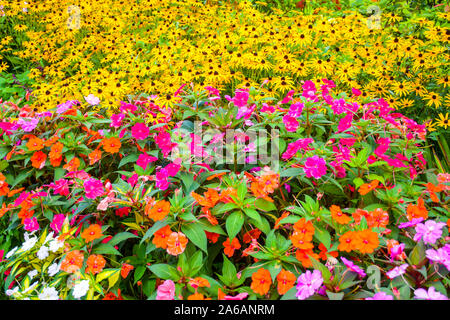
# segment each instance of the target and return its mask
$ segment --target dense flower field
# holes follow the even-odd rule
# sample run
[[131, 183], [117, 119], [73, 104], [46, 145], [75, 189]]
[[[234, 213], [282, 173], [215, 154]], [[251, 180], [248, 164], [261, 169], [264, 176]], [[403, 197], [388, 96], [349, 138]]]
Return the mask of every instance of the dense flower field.
[[[0, 1], [0, 71], [0, 299], [86, 299], [231, 300], [256, 299], [447, 300], [450, 293], [450, 236], [448, 149], [445, 137], [448, 132], [448, 30], [449, 11], [441, 5], [418, 12], [403, 3], [402, 11], [385, 1], [360, 1], [352, 9], [348, 1], [319, 4], [299, 1], [295, 10], [285, 12], [267, 1], [112, 1]], [[364, 10], [375, 3], [382, 9], [380, 22]]]

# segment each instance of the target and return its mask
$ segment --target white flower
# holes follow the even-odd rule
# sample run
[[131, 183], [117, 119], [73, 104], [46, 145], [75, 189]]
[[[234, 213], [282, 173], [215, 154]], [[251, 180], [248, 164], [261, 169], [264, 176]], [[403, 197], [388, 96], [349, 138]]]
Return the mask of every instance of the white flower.
[[59, 300], [59, 295], [57, 290], [53, 287], [47, 287], [43, 289], [42, 294], [41, 292], [38, 296], [39, 300]]
[[7, 296], [11, 296], [18, 292], [19, 288], [17, 286], [15, 287], [11, 290], [10, 289], [6, 290], [6, 294]]
[[74, 286], [72, 294], [73, 294], [74, 298], [79, 298], [85, 296], [87, 292], [89, 289], [89, 280], [82, 280]]
[[18, 247], [16, 247], [14, 248], [7, 253], [6, 258], [7, 259], [9, 259], [13, 254], [14, 256], [14, 254], [18, 249]]
[[49, 244], [49, 248], [51, 252], [55, 252], [57, 251], [64, 246], [64, 241], [54, 240], [52, 240]]
[[91, 105], [93, 106], [94, 105], [98, 105], [100, 103], [100, 99], [92, 94], [87, 95], [89, 96], [84, 97], [86, 101], [87, 102]]
[[48, 257], [49, 255], [49, 250], [47, 246], [41, 246], [37, 253], [37, 257], [41, 260], [42, 260]]
[[25, 233], [25, 241], [22, 245], [21, 250], [26, 251], [27, 251], [34, 247], [38, 240], [37, 237], [29, 237], [28, 233]]
[[30, 282], [38, 273], [38, 271], [37, 270], [33, 270], [29, 272], [28, 273], [27, 275], [30, 277]]
[[49, 267], [47, 273], [48, 271], [49, 276], [53, 276], [57, 274], [59, 272], [60, 268], [59, 264], [55, 263], [54, 263]]

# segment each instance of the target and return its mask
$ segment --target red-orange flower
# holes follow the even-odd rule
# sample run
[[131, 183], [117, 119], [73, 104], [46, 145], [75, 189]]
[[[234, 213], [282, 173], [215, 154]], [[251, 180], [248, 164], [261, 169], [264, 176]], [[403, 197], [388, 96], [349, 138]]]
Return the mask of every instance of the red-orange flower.
[[305, 218], [301, 218], [293, 225], [294, 231], [295, 234], [296, 232], [296, 238], [301, 239], [305, 241], [311, 241], [315, 232], [315, 228], [310, 220], [307, 221]]
[[312, 257], [317, 260], [319, 259], [319, 255], [315, 253], [314, 253], [312, 249], [305, 250], [299, 249], [297, 249], [296, 254], [296, 259], [300, 261], [304, 268], [308, 268], [312, 266], [312, 263], [310, 257]]
[[185, 249], [188, 242], [187, 238], [183, 233], [179, 232], [172, 232], [167, 241], [167, 252], [170, 254], [175, 256], [180, 254], [184, 252]]
[[209, 232], [205, 230], [205, 233], [207, 238], [210, 242], [215, 243], [217, 242], [220, 236], [220, 234], [212, 232]]
[[123, 263], [121, 269], [121, 274], [122, 278], [124, 278], [125, 279], [128, 275], [130, 271], [134, 269], [134, 266], [131, 265], [126, 263]]
[[103, 148], [105, 151], [113, 154], [119, 152], [121, 146], [121, 142], [119, 138], [113, 137], [109, 138], [105, 138], [102, 142]]
[[209, 188], [208, 189], [204, 194], [203, 196], [200, 195], [194, 192], [191, 192], [191, 196], [202, 206], [205, 207], [210, 208], [214, 207], [221, 198], [219, 194], [215, 189]]
[[340, 244], [339, 244], [338, 248], [340, 251], [344, 251], [349, 252], [355, 249], [356, 238], [357, 232], [355, 231], [348, 231], [339, 238], [339, 240]]
[[377, 233], [368, 229], [360, 231], [358, 231], [356, 236], [355, 243], [355, 249], [361, 252], [362, 253], [371, 253], [379, 246], [379, 242]]
[[272, 283], [272, 281], [271, 276], [269, 271], [261, 267], [258, 271], [252, 274], [252, 278], [251, 289], [256, 293], [261, 295], [265, 295], [269, 290]]
[[61, 164], [62, 158], [62, 150], [64, 146], [62, 143], [58, 142], [56, 142], [56, 143], [52, 145], [50, 151], [49, 156], [50, 162], [52, 166], [57, 167]]
[[81, 163], [80, 162], [79, 158], [75, 157], [73, 159], [68, 162], [67, 162], [67, 158], [66, 161], [67, 163], [63, 166], [63, 169], [65, 169], [69, 171], [70, 172], [77, 171]]
[[106, 264], [106, 260], [102, 257], [104, 256], [100, 255], [93, 254], [88, 257], [86, 264], [87, 264], [86, 272], [92, 273], [93, 274], [97, 274], [101, 272], [105, 266]]
[[196, 277], [196, 278], [191, 279], [188, 284], [194, 288], [195, 289], [199, 288], [200, 287], [210, 287], [210, 284], [208, 280], [204, 278], [200, 277]]
[[241, 248], [241, 245], [236, 237], [231, 241], [230, 242], [230, 238], [227, 238], [227, 239], [223, 244], [225, 248], [224, 251], [225, 254], [229, 257], [233, 256], [235, 250]]
[[282, 220], [290, 215], [290, 212], [286, 211], [284, 211], [280, 217], [276, 219], [274, 227], [275, 231], [276, 230], [278, 229], [281, 222], [281, 220]]
[[169, 237], [172, 233], [172, 229], [171, 231], [170, 226], [167, 225], [167, 226], [161, 228], [157, 231], [155, 233], [152, 242], [157, 248], [161, 248], [166, 249], [167, 247], [167, 241]]
[[36, 151], [30, 159], [32, 163], [32, 166], [37, 169], [41, 169], [44, 167], [47, 157], [47, 155], [41, 151]]
[[378, 180], [374, 180], [370, 182], [371, 183], [361, 185], [358, 190], [358, 191], [361, 195], [365, 195], [376, 188], [379, 184], [379, 182]]
[[367, 219], [367, 223], [369, 228], [377, 227], [380, 228], [384, 228], [388, 225], [389, 221], [389, 214], [381, 208], [378, 208], [373, 211], [370, 212], [368, 217]]
[[358, 208], [357, 208], [355, 212], [352, 215], [353, 219], [354, 219], [356, 224], [360, 224], [362, 217], [365, 217], [367, 222], [367, 220], [369, 215], [369, 212], [365, 210]]
[[165, 200], [160, 200], [154, 204], [150, 203], [146, 205], [145, 209], [145, 213], [147, 216], [155, 221], [161, 220], [165, 218], [168, 214], [170, 211], [170, 202], [169, 202]]
[[319, 253], [319, 257], [323, 260], [327, 260], [329, 255], [335, 258], [338, 256], [338, 252], [336, 251], [330, 251], [330, 253], [323, 243], [320, 243], [318, 247], [320, 251]]
[[283, 295], [294, 286], [296, 279], [295, 275], [292, 272], [282, 269], [276, 278], [278, 283], [277, 288], [279, 295]]
[[93, 165], [94, 164], [100, 160], [101, 160], [102, 155], [102, 151], [99, 149], [97, 149], [93, 151], [88, 155], [89, 159], [89, 165]]
[[78, 271], [82, 267], [84, 259], [84, 255], [79, 250], [75, 250], [68, 253], [65, 258], [62, 262], [60, 268], [62, 270], [69, 273], [74, 273]]
[[44, 144], [43, 140], [37, 137], [34, 136], [30, 138], [26, 145], [29, 151], [38, 151], [44, 148]]
[[348, 224], [351, 220], [350, 216], [347, 215], [343, 213], [340, 207], [336, 205], [332, 205], [330, 208], [331, 215], [332, 219], [339, 223], [340, 224]]
[[417, 201], [417, 205], [412, 204], [410, 203], [407, 208], [407, 217], [409, 221], [416, 218], [423, 218], [425, 221], [428, 217], [428, 211], [425, 206], [424, 204], [424, 200], [423, 199], [419, 197]]
[[4, 196], [8, 194], [10, 190], [9, 187], [8, 183], [4, 180], [6, 180], [6, 178], [0, 171], [0, 196]]
[[314, 247], [311, 241], [306, 239], [305, 238], [303, 233], [300, 233], [296, 231], [290, 236], [290, 239], [292, 243], [292, 245], [299, 249], [306, 250], [312, 249]]
[[210, 300], [209, 298], [205, 298], [203, 294], [197, 292], [193, 294], [189, 296], [188, 296], [187, 300]]
[[101, 226], [97, 224], [92, 224], [94, 225], [91, 225], [81, 233], [81, 238], [85, 239], [86, 242], [90, 242], [94, 240], [102, 237], [103, 235], [101, 230]]
[[108, 292], [102, 300], [123, 300], [123, 297], [121, 295], [121, 291], [122, 290], [118, 289], [118, 296], [117, 296], [112, 292]]
[[262, 232], [257, 228], [253, 229], [252, 229], [245, 233], [243, 237], [243, 241], [244, 243], [248, 243], [252, 242], [253, 239], [258, 239]]

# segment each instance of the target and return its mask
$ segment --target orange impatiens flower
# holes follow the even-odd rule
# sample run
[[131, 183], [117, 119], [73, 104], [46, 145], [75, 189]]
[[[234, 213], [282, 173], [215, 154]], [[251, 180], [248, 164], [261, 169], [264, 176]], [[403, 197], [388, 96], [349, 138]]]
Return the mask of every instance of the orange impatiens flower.
[[295, 275], [292, 272], [282, 269], [276, 278], [278, 283], [277, 288], [279, 295], [283, 295], [294, 286], [296, 279]]
[[361, 195], [365, 195], [371, 191], [375, 189], [376, 189], [379, 184], [379, 182], [378, 180], [374, 180], [370, 182], [371, 183], [361, 185], [358, 190], [358, 191], [360, 194]]
[[27, 147], [29, 151], [38, 151], [44, 148], [44, 141], [41, 139], [37, 137], [33, 137], [26, 143], [26, 147]]
[[101, 226], [97, 224], [92, 224], [94, 225], [91, 225], [81, 233], [81, 238], [85, 239], [86, 242], [90, 242], [94, 240], [102, 237], [103, 235], [101, 230]]
[[221, 197], [218, 192], [215, 189], [209, 188], [208, 189], [203, 196], [200, 195], [194, 192], [191, 192], [191, 196], [202, 206], [207, 208], [211, 208], [214, 207], [221, 198]]
[[105, 151], [113, 154], [119, 152], [121, 146], [121, 142], [119, 138], [115, 137], [110, 137], [112, 138], [105, 138], [102, 142], [103, 148]]
[[172, 233], [172, 230], [169, 228], [171, 227], [167, 225], [167, 226], [161, 228], [157, 231], [156, 231], [152, 240], [152, 242], [157, 248], [161, 248], [166, 249], [167, 247], [167, 241], [169, 237]]
[[319, 257], [323, 260], [327, 260], [329, 255], [335, 258], [338, 256], [338, 252], [336, 251], [329, 251], [323, 243], [320, 243], [318, 247], [320, 251], [319, 253]]
[[293, 226], [294, 230], [294, 234], [296, 234], [296, 238], [301, 239], [305, 241], [311, 241], [315, 232], [315, 229], [312, 222], [309, 219], [308, 221], [304, 218], [300, 218]]
[[381, 208], [374, 209], [376, 210], [370, 212], [368, 217], [367, 220], [368, 227], [371, 228], [375, 227], [380, 228], [384, 228], [388, 225], [389, 221], [389, 214]]
[[220, 234], [212, 232], [209, 232], [205, 230], [205, 232], [206, 236], [209, 241], [209, 242], [216, 243], [218, 240], [220, 236]]
[[226, 238], [228, 239], [224, 242], [223, 243], [224, 248], [225, 246], [224, 253], [229, 257], [233, 256], [235, 250], [240, 249], [241, 247], [241, 245], [236, 237], [231, 241], [230, 242], [230, 238]]
[[210, 284], [208, 280], [204, 278], [200, 277], [196, 277], [196, 278], [191, 279], [188, 284], [194, 288], [195, 289], [199, 288], [200, 287], [210, 287]]
[[4, 196], [8, 194], [10, 190], [9, 187], [8, 183], [4, 180], [6, 180], [6, 178], [0, 171], [0, 196]]
[[58, 142], [56, 142], [56, 143], [52, 145], [50, 151], [49, 156], [50, 162], [52, 166], [57, 167], [61, 164], [62, 160], [62, 150], [64, 146], [62, 143]]
[[154, 203], [156, 204], [148, 203], [145, 207], [145, 213], [147, 216], [155, 221], [161, 220], [165, 218], [168, 214], [170, 211], [170, 202], [169, 202], [165, 200], [161, 200]]
[[340, 207], [336, 205], [332, 205], [330, 208], [331, 216], [333, 220], [340, 224], [348, 224], [351, 220], [350, 216], [347, 215], [343, 213]]
[[167, 241], [167, 252], [172, 255], [176, 256], [184, 252], [185, 249], [188, 242], [188, 240], [186, 236], [181, 232], [172, 232]]
[[102, 255], [98, 255], [94, 254], [88, 257], [86, 264], [87, 264], [86, 271], [86, 272], [94, 274], [94, 275], [99, 273], [102, 271], [106, 264], [106, 260], [104, 259]]
[[60, 268], [62, 270], [69, 273], [74, 273], [81, 269], [84, 259], [84, 254], [78, 250], [75, 250], [68, 253], [62, 262]]
[[313, 252], [313, 249], [301, 250], [303, 249], [297, 249], [296, 254], [296, 259], [300, 261], [304, 268], [308, 268], [312, 266], [312, 262], [310, 258], [311, 257], [317, 260], [319, 259], [319, 255]]
[[289, 238], [291, 241], [293, 246], [294, 246], [299, 249], [306, 250], [312, 249], [314, 247], [311, 241], [304, 238], [304, 234], [298, 232], [294, 232]]
[[369, 230], [371, 229], [365, 229], [367, 230], [358, 231], [356, 235], [355, 244], [355, 249], [359, 251], [364, 254], [365, 253], [372, 253], [379, 245], [378, 235], [376, 232]]
[[284, 211], [280, 217], [276, 219], [274, 227], [275, 231], [276, 230], [279, 228], [281, 221], [282, 220], [290, 215], [290, 212], [286, 211]]
[[197, 292], [193, 294], [189, 296], [188, 296], [187, 300], [212, 300], [209, 298], [205, 298], [203, 294]]
[[362, 217], [365, 217], [367, 222], [367, 220], [369, 216], [369, 212], [365, 210], [358, 208], [357, 208], [355, 212], [352, 215], [353, 219], [354, 219], [356, 224], [360, 224]]
[[338, 250], [343, 251], [349, 252], [355, 249], [356, 238], [357, 232], [355, 231], [349, 231], [345, 233], [339, 238], [340, 245], [339, 243], [338, 248]]
[[89, 159], [89, 165], [92, 165], [101, 160], [102, 155], [102, 151], [98, 149], [93, 151], [88, 155]]
[[70, 172], [77, 171], [81, 163], [80, 162], [79, 158], [75, 157], [73, 159], [68, 162], [67, 162], [67, 158], [66, 161], [67, 163], [63, 166], [63, 169], [65, 169], [69, 171]]
[[415, 205], [410, 203], [407, 208], [407, 217], [409, 221], [410, 221], [416, 218], [423, 218], [425, 221], [428, 217], [428, 211], [426, 208], [424, 204], [424, 200], [423, 199], [419, 197], [417, 201], [417, 205]]
[[253, 239], [258, 239], [262, 232], [257, 228], [250, 230], [244, 234], [243, 238], [243, 242], [245, 243], [249, 243], [252, 242]]
[[263, 268], [260, 268], [257, 272], [253, 273], [251, 278], [252, 278], [251, 288], [254, 292], [258, 294], [263, 295], [267, 294], [269, 290], [272, 283], [272, 281], [271, 276], [269, 271]]
[[37, 169], [41, 169], [44, 167], [47, 157], [47, 155], [41, 151], [36, 151], [32, 156], [30, 159], [32, 163], [32, 166]]
[[121, 269], [121, 274], [122, 278], [124, 278], [125, 279], [128, 275], [130, 271], [134, 269], [134, 266], [131, 265], [126, 263], [123, 263]]
[[1, 208], [0, 209], [0, 218], [1, 218], [10, 210], [11, 210], [10, 204], [9, 206], [8, 204], [8, 208], [5, 203], [3, 203]]

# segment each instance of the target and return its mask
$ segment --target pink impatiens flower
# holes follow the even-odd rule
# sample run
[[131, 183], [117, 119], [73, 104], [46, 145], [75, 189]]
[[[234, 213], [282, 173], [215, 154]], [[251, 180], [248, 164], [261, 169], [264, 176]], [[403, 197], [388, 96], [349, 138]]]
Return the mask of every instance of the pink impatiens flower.
[[151, 156], [145, 153], [141, 153], [143, 154], [140, 154], [135, 164], [141, 167], [142, 167], [145, 171], [149, 163], [156, 161], [159, 158], [152, 156]]
[[59, 233], [60, 232], [65, 219], [65, 215], [63, 214], [58, 214], [54, 216], [52, 221], [50, 224], [51, 229], [55, 231], [55, 233]]
[[409, 265], [407, 264], [403, 264], [400, 266], [398, 266], [387, 272], [386, 273], [387, 276], [391, 279], [393, 279], [405, 273]]
[[308, 178], [313, 177], [317, 179], [321, 177], [326, 174], [327, 169], [325, 160], [316, 155], [312, 157], [307, 158], [303, 169], [305, 173]]
[[435, 244], [438, 239], [442, 236], [442, 229], [446, 224], [443, 222], [436, 222], [432, 220], [428, 220], [423, 223], [420, 223], [415, 227], [416, 233], [414, 237], [414, 241], [418, 241], [423, 240], [425, 244]]
[[33, 218], [26, 218], [24, 221], [24, 229], [27, 231], [31, 232], [39, 230], [39, 225], [36, 217], [31, 217]]
[[157, 293], [156, 300], [174, 300], [175, 294], [175, 283], [171, 280], [165, 280], [157, 289]]
[[110, 127], [114, 127], [117, 128], [121, 127], [123, 123], [122, 122], [125, 117], [125, 114], [121, 113], [117, 114], [115, 114], [111, 115], [111, 122]]
[[322, 273], [318, 270], [314, 270], [311, 274], [311, 270], [307, 270], [307, 271], [299, 276], [297, 280], [297, 287], [296, 285], [297, 291], [296, 296], [299, 300], [303, 300], [315, 294], [317, 290], [322, 286], [323, 280]]
[[384, 292], [380, 291], [381, 292], [377, 292], [373, 297], [368, 297], [364, 299], [366, 300], [393, 300], [393, 296], [389, 295]]
[[85, 181], [83, 186], [86, 194], [86, 197], [90, 199], [94, 199], [104, 194], [104, 189], [103, 184], [101, 181], [94, 178], [89, 178], [89, 179]]
[[143, 140], [147, 138], [149, 136], [150, 132], [149, 128], [143, 123], [137, 123], [131, 128], [132, 136], [137, 140]]
[[434, 287], [430, 287], [428, 290], [428, 291], [422, 288], [420, 288], [414, 291], [415, 296], [414, 297], [415, 299], [434, 300], [448, 300], [448, 298], [444, 295], [437, 291], [436, 290]]
[[295, 132], [297, 129], [299, 125], [298, 121], [293, 117], [287, 114], [283, 118], [283, 122], [287, 131], [290, 132]]

